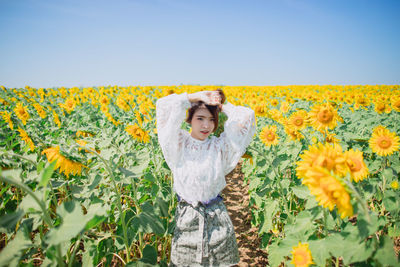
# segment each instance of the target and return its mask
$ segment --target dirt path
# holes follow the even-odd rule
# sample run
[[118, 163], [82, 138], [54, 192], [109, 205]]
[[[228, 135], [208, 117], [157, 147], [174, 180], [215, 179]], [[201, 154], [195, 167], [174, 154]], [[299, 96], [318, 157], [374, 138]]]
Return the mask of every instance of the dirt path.
[[268, 262], [266, 252], [259, 248], [260, 241], [257, 235], [258, 231], [256, 227], [251, 227], [251, 215], [249, 207], [248, 185], [243, 183], [243, 174], [241, 171], [241, 164], [239, 163], [237, 167], [226, 177], [227, 185], [222, 193], [225, 203], [234, 226], [238, 243], [240, 256], [240, 261], [238, 265], [239, 267], [246, 266], [267, 266]]

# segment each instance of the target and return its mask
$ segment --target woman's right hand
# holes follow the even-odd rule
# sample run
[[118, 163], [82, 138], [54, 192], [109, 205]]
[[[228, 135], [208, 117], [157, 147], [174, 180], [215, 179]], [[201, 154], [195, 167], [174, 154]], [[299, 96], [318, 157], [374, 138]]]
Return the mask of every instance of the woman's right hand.
[[217, 91], [202, 91], [194, 93], [188, 95], [188, 98], [190, 102], [196, 102], [201, 101], [208, 105], [221, 105], [221, 96], [219, 92]]

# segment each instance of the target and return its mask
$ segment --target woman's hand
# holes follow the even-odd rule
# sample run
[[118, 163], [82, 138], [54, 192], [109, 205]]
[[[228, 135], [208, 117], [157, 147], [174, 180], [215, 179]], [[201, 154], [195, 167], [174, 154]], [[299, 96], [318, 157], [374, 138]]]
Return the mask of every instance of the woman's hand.
[[188, 98], [190, 102], [196, 102], [201, 101], [208, 105], [219, 105], [221, 108], [221, 97], [219, 92], [217, 91], [201, 91], [199, 92], [193, 93], [188, 95]]

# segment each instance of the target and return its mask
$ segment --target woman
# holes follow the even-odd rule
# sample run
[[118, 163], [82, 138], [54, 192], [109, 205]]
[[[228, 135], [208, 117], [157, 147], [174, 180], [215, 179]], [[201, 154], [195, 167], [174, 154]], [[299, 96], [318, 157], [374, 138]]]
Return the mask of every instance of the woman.
[[[171, 246], [171, 266], [230, 266], [238, 263], [239, 259], [238, 249], [232, 222], [228, 214], [220, 193], [226, 185], [225, 176], [234, 169], [253, 137], [255, 130], [255, 120], [254, 111], [248, 108], [240, 106], [235, 106], [229, 103], [225, 104], [225, 97], [221, 89], [216, 91], [205, 91], [189, 94], [173, 94], [159, 99], [156, 104], [157, 129], [159, 142], [165, 159], [173, 174], [174, 183], [173, 188], [177, 195], [179, 201], [175, 216], [176, 225]], [[218, 114], [221, 110], [228, 118], [224, 125], [224, 132], [218, 137], [213, 136], [209, 138], [210, 134], [216, 130], [218, 123]], [[185, 118], [187, 109], [189, 109], [186, 120], [192, 127], [191, 134], [181, 128], [181, 124]]]

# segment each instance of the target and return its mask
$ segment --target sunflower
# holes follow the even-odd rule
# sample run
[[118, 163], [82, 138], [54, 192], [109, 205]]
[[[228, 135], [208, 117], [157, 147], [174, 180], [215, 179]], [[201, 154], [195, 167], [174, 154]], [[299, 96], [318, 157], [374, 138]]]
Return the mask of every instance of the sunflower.
[[99, 100], [100, 104], [103, 105], [107, 105], [111, 102], [110, 101], [107, 95], [102, 95]]
[[276, 134], [277, 128], [274, 124], [273, 126], [267, 126], [263, 128], [260, 134], [260, 138], [263, 143], [268, 147], [272, 145], [277, 145], [279, 141], [279, 136]]
[[26, 107], [21, 104], [23, 103], [18, 102], [15, 108], [14, 107], [14, 111], [18, 118], [22, 121], [23, 125], [26, 125], [26, 121], [30, 118], [30, 116]]
[[335, 144], [339, 144], [339, 142], [340, 140], [336, 138], [334, 133], [328, 133], [327, 131], [325, 141], [328, 143]]
[[279, 103], [280, 102], [276, 99], [272, 99], [270, 102], [271, 105], [273, 106], [277, 106]]
[[33, 108], [35, 108], [39, 115], [42, 119], [46, 117], [46, 113], [43, 109], [41, 105], [37, 103], [36, 103], [32, 105], [35, 107]]
[[393, 109], [398, 112], [400, 112], [400, 96], [395, 96], [397, 97], [393, 97], [391, 100], [391, 104], [392, 108]]
[[269, 117], [276, 121], [281, 123], [282, 121], [283, 123], [284, 118], [282, 114], [279, 110], [275, 109], [270, 109], [268, 112]]
[[42, 156], [45, 153], [47, 158], [50, 163], [54, 161], [56, 161], [56, 165], [55, 169], [59, 169], [59, 171], [64, 173], [68, 178], [70, 174], [76, 175], [77, 174], [81, 175], [82, 170], [85, 166], [82, 164], [78, 162], [71, 160], [60, 154], [60, 150], [59, 146], [55, 146], [57, 147], [51, 147], [47, 149], [46, 149], [42, 152]]
[[307, 112], [304, 110], [299, 110], [295, 112], [289, 117], [288, 122], [291, 126], [297, 130], [303, 130], [307, 125], [306, 121], [307, 119]]
[[247, 159], [251, 160], [250, 161], [250, 164], [253, 164], [253, 158], [250, 154], [246, 153], [242, 155], [242, 158]]
[[374, 108], [375, 112], [379, 113], [377, 114], [386, 113], [390, 113], [391, 111], [390, 105], [384, 101], [376, 101], [374, 104]]
[[397, 180], [393, 181], [392, 181], [390, 185], [392, 189], [397, 190], [399, 188], [399, 184]]
[[346, 158], [346, 163], [349, 169], [352, 180], [356, 182], [358, 182], [364, 179], [368, 176], [369, 172], [369, 171], [363, 159], [363, 154], [362, 152], [358, 150], [354, 151], [352, 148], [344, 153], [344, 155]]
[[31, 151], [33, 151], [35, 147], [35, 146], [32, 140], [24, 130], [20, 128], [18, 128], [18, 130], [20, 134], [21, 139], [28, 145], [29, 145]]
[[373, 133], [369, 141], [369, 145], [373, 152], [379, 155], [380, 156], [385, 156], [390, 155], [399, 150], [399, 146], [400, 138], [393, 132], [391, 132], [387, 129], [381, 126], [379, 126], [373, 130]]
[[285, 125], [284, 129], [286, 133], [290, 138], [291, 140], [296, 141], [300, 140], [304, 138], [303, 134], [292, 125], [288, 122], [286, 122]]
[[130, 108], [130, 107], [127, 101], [126, 100], [126, 96], [121, 94], [121, 95], [118, 96], [116, 102], [117, 106], [124, 111], [128, 111]]
[[134, 125], [128, 125], [125, 129], [125, 131], [138, 141], [144, 143], [145, 143], [149, 142], [150, 138], [147, 132], [141, 128], [136, 124]]
[[58, 114], [53, 110], [53, 118], [55, 125], [56, 123], [59, 128], [61, 126], [61, 122], [60, 122]]
[[356, 98], [355, 104], [354, 107], [357, 111], [360, 107], [365, 108], [367, 106], [369, 106], [370, 102], [368, 98], [363, 95], [358, 95]]
[[64, 104], [60, 105], [67, 111], [68, 114], [72, 112], [75, 108], [76, 106], [76, 102], [74, 98], [74, 97], [70, 96], [72, 97], [70, 97], [66, 100]]
[[336, 175], [343, 176], [348, 172], [348, 168], [346, 164], [346, 159], [339, 144], [324, 144], [318, 143], [309, 147], [309, 149], [303, 152], [303, 153], [300, 157], [302, 160], [295, 163], [298, 165], [296, 169], [297, 177], [307, 179], [306, 172], [316, 167], [321, 167], [325, 168], [329, 171], [333, 171]]
[[350, 201], [351, 199], [350, 195], [345, 186], [341, 183], [340, 178], [335, 177], [330, 171], [325, 168], [320, 167], [316, 167], [306, 172], [307, 179], [303, 180], [302, 183], [306, 185], [309, 189], [311, 194], [313, 194], [320, 205], [332, 211], [335, 204], [342, 219], [343, 218], [353, 215], [353, 208]]
[[95, 135], [91, 133], [86, 131], [82, 131], [78, 130], [76, 133], [76, 137], [81, 137], [79, 136], [88, 137], [92, 137]]
[[268, 110], [265, 104], [259, 104], [254, 106], [254, 109], [256, 116], [266, 116], [268, 112]]
[[291, 250], [292, 255], [292, 259], [291, 263], [297, 267], [306, 267], [314, 263], [312, 260], [311, 250], [310, 252], [308, 243], [303, 244], [299, 242], [298, 246], [292, 247], [292, 252]]
[[280, 111], [283, 113], [287, 113], [290, 109], [290, 104], [286, 101], [285, 101], [281, 103], [280, 107]]
[[312, 126], [317, 130], [323, 132], [327, 130], [328, 129], [332, 129], [336, 127], [337, 123], [337, 121], [341, 119], [337, 112], [332, 106], [329, 102], [321, 105], [314, 105], [309, 113], [308, 119], [311, 126]]
[[13, 125], [11, 117], [11, 114], [9, 112], [5, 111], [1, 112], [0, 113], [6, 123], [8, 123], [10, 129], [13, 130]]
[[107, 104], [102, 104], [100, 110], [105, 114], [107, 114], [109, 112], [109, 108]]

